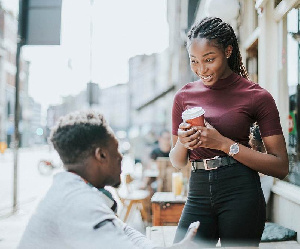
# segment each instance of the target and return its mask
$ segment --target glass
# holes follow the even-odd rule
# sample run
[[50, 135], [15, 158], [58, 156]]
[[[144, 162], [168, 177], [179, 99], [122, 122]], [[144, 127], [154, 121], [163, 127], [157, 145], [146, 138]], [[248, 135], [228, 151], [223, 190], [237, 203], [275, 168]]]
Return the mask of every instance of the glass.
[[175, 196], [179, 196], [182, 195], [183, 183], [183, 176], [181, 172], [173, 172], [172, 175], [172, 191]]

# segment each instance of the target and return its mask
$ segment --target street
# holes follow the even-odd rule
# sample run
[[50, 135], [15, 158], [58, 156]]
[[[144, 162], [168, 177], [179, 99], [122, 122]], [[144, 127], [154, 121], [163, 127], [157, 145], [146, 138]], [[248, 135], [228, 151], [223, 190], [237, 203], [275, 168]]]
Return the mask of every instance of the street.
[[[50, 150], [48, 146], [39, 146], [41, 147], [19, 149], [18, 172], [18, 204], [21, 205], [34, 200], [39, 197], [45, 193], [49, 187], [52, 181], [52, 175], [44, 176], [39, 173], [37, 167], [39, 160], [44, 159], [51, 160], [55, 163], [59, 163], [59, 159], [58, 155], [54, 150]], [[13, 204], [13, 170], [14, 166], [13, 155], [13, 150], [7, 150], [4, 154], [0, 154], [0, 201], [0, 217], [10, 212]]]

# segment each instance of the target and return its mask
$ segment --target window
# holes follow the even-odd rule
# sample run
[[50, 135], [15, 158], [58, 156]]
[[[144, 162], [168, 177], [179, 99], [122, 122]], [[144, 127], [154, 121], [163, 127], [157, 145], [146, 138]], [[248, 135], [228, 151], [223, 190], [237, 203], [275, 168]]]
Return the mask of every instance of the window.
[[299, 74], [300, 68], [300, 43], [293, 37], [292, 33], [297, 33], [300, 29], [300, 10], [293, 9], [288, 13], [287, 20], [288, 31], [287, 44], [287, 53], [288, 67], [287, 71], [289, 88], [289, 127], [288, 150], [289, 158], [290, 166], [289, 164], [290, 170], [289, 174], [286, 179], [290, 182], [300, 186], [300, 120], [300, 78]]

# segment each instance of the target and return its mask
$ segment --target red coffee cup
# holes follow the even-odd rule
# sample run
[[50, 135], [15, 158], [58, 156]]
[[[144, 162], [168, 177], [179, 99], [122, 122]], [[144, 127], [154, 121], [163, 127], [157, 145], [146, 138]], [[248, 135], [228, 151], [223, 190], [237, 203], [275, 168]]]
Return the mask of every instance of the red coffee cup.
[[191, 124], [193, 126], [205, 126], [204, 121], [204, 114], [205, 112], [203, 108], [201, 107], [194, 107], [192, 108], [186, 109], [182, 114], [182, 118], [184, 122]]

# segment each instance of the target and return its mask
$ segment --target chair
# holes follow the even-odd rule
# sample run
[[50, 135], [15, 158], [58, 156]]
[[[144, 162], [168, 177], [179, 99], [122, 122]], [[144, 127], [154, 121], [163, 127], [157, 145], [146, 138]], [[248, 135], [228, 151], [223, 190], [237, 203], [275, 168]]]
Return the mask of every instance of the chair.
[[136, 189], [135, 185], [134, 184], [134, 180], [129, 173], [124, 176], [124, 180], [123, 182], [125, 186], [125, 187], [124, 191], [118, 191], [118, 195], [126, 211], [124, 218], [120, 217], [125, 223], [128, 219], [129, 215], [135, 206], [136, 210], [140, 210], [141, 216], [143, 221], [149, 221], [149, 212], [147, 212], [147, 204], [150, 205], [150, 192], [146, 190], [142, 190]]
[[172, 173], [175, 172], [182, 172], [184, 178], [186, 183], [188, 181], [191, 173], [191, 165], [190, 163], [180, 171], [172, 166], [172, 164], [170, 161], [169, 157], [158, 157], [156, 160], [157, 165], [159, 173], [158, 177], [157, 178], [157, 191], [160, 192], [171, 192], [172, 190]]

